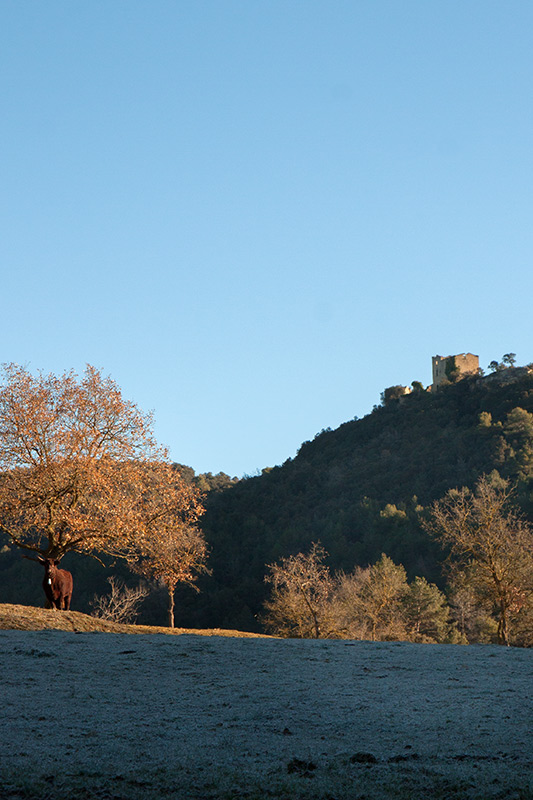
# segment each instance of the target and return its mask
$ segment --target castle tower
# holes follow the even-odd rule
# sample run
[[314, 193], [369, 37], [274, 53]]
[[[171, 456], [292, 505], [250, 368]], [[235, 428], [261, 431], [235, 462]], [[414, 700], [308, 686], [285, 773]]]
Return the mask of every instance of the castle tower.
[[479, 356], [469, 353], [464, 353], [460, 354], [443, 357], [439, 355], [432, 357], [432, 374], [433, 378], [432, 387], [433, 392], [440, 385], [452, 377], [455, 381], [468, 374], [476, 374], [479, 369]]

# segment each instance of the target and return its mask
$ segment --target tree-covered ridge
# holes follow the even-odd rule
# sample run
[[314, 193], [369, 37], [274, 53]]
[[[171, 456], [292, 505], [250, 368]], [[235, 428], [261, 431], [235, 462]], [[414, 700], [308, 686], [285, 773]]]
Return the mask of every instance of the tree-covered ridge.
[[375, 563], [383, 553], [405, 567], [410, 580], [419, 575], [443, 587], [442, 552], [421, 526], [421, 517], [429, 505], [454, 487], [473, 486], [481, 475], [495, 471], [517, 484], [517, 497], [526, 515], [533, 517], [533, 377], [526, 369], [508, 369], [503, 373], [482, 378], [466, 378], [435, 393], [417, 392], [379, 407], [362, 419], [345, 423], [333, 431], [324, 431], [302, 445], [296, 457], [255, 477], [237, 483], [228, 490], [208, 496], [202, 526], [211, 549], [212, 578], [202, 582], [202, 593], [186, 612], [188, 623], [203, 619], [205, 624], [220, 624], [257, 630], [257, 617], [265, 597], [265, 564], [309, 549], [312, 542], [319, 540], [328, 552], [330, 567], [350, 571], [356, 565], [364, 566]]
[[180, 473], [183, 479], [189, 484], [193, 485], [202, 492], [219, 491], [229, 488], [238, 482], [238, 478], [229, 476], [227, 473], [221, 472], [214, 474], [210, 472], [196, 474], [194, 469], [183, 464], [175, 463], [174, 466]]
[[[376, 564], [383, 554], [402, 570], [409, 584], [418, 587], [417, 578], [444, 590], [446, 582], [441, 545], [424, 528], [432, 503], [457, 486], [473, 488], [481, 475], [510, 480], [515, 489], [513, 497], [531, 520], [533, 516], [533, 377], [527, 368], [506, 367], [484, 378], [470, 377], [429, 394], [420, 386], [409, 395], [384, 396], [383, 404], [363, 419], [345, 423], [336, 430], [324, 430], [311, 441], [304, 442], [296, 456], [278, 467], [264, 469], [260, 476], [238, 480], [223, 473], [196, 475], [192, 468], [176, 463], [171, 471], [195, 492], [201, 491], [206, 513], [199, 523], [207, 548], [209, 573], [198, 578], [199, 595], [178, 587], [176, 594], [176, 625], [187, 627], [225, 627], [254, 631], [262, 630], [260, 620], [269, 589], [264, 580], [270, 564], [308, 551], [315, 541], [327, 551], [327, 567], [334, 573], [352, 574], [357, 567], [364, 570]], [[107, 593], [109, 576], [138, 584], [123, 561], [106, 564], [106, 570], [95, 561], [71, 553], [65, 557], [65, 566], [77, 575], [76, 609], [89, 611], [95, 594]], [[40, 572], [36, 565], [21, 561], [20, 555], [7, 545], [0, 555], [1, 601], [41, 604]], [[166, 596], [155, 589], [143, 605], [139, 621], [149, 624], [164, 624]], [[483, 619], [471, 617], [464, 630], [483, 641]], [[457, 585], [456, 592], [466, 610], [471, 600], [470, 587]]]

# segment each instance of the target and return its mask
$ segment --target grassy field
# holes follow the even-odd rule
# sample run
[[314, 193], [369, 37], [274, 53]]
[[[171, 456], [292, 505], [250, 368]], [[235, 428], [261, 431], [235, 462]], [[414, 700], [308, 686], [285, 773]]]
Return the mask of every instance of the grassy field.
[[533, 800], [533, 759], [532, 720], [533, 651], [510, 648], [337, 641], [286, 640], [244, 635], [234, 631], [187, 631], [111, 625], [74, 612], [59, 612], [0, 605], [0, 687], [3, 707], [0, 717], [0, 800], [182, 800], [245, 800], [412, 800], [431, 796], [437, 800]]

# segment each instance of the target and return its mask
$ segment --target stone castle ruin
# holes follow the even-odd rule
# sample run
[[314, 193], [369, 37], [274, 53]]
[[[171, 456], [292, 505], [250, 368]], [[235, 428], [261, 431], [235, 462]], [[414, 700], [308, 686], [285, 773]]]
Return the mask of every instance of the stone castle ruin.
[[[454, 355], [443, 356], [437, 355], [432, 357], [432, 382], [425, 391], [435, 392], [442, 386], [455, 382], [469, 375], [483, 377], [483, 372], [479, 366], [479, 356], [471, 353], [463, 353]], [[506, 384], [514, 382], [526, 376], [533, 376], [533, 362], [524, 367], [515, 367], [513, 362], [506, 363], [504, 355], [504, 361], [499, 364], [492, 362], [497, 367], [493, 374], [482, 378], [486, 382]], [[382, 403], [386, 404], [392, 401], [397, 401], [401, 403], [414, 391], [423, 391], [423, 385], [414, 380], [412, 387], [400, 385], [391, 386], [384, 390], [381, 396]], [[492, 363], [488, 368], [493, 369]]]
[[442, 357], [438, 355], [432, 357], [432, 372], [433, 380], [431, 388], [433, 392], [441, 385], [446, 382], [455, 381], [466, 375], [479, 373], [479, 356], [469, 353], [463, 353], [461, 354]]

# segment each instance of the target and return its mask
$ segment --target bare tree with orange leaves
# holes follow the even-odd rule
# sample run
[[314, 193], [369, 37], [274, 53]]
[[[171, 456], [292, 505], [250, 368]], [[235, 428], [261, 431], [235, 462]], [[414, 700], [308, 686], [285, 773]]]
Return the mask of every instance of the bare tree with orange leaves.
[[472, 491], [465, 487], [451, 490], [440, 500], [433, 503], [430, 515], [424, 524], [426, 531], [440, 540], [449, 551], [449, 560], [452, 567], [451, 574], [459, 587], [462, 583], [480, 603], [484, 601], [491, 605], [498, 620], [497, 636], [499, 644], [510, 645], [513, 641], [514, 627], [519, 628], [524, 618], [531, 620], [533, 589], [533, 531], [530, 525], [512, 506], [513, 490], [499, 476], [481, 475]]
[[210, 572], [206, 566], [207, 548], [204, 538], [196, 523], [204, 508], [199, 503], [197, 490], [184, 483], [179, 471], [172, 466], [158, 464], [146, 468], [144, 489], [139, 499], [140, 505], [139, 513], [146, 522], [145, 533], [138, 537], [135, 550], [128, 559], [131, 568], [148, 579], [159, 581], [164, 584], [168, 592], [168, 611], [170, 627], [174, 627], [174, 596], [177, 583], [184, 583], [196, 589], [195, 582], [200, 573]]
[[[80, 378], [71, 371], [61, 376], [39, 374], [35, 377], [22, 367], [12, 364], [3, 367], [4, 379], [0, 387], [0, 530], [17, 546], [40, 557], [58, 559], [70, 551], [95, 555], [104, 554], [147, 560], [165, 531], [184, 531], [190, 528], [196, 531], [199, 543], [203, 541], [195, 525], [203, 511], [198, 490], [187, 484], [169, 462], [167, 454], [154, 440], [151, 415], [142, 413], [134, 404], [124, 399], [116, 383], [89, 365]], [[197, 565], [184, 567], [184, 576], [202, 565], [199, 557]]]

